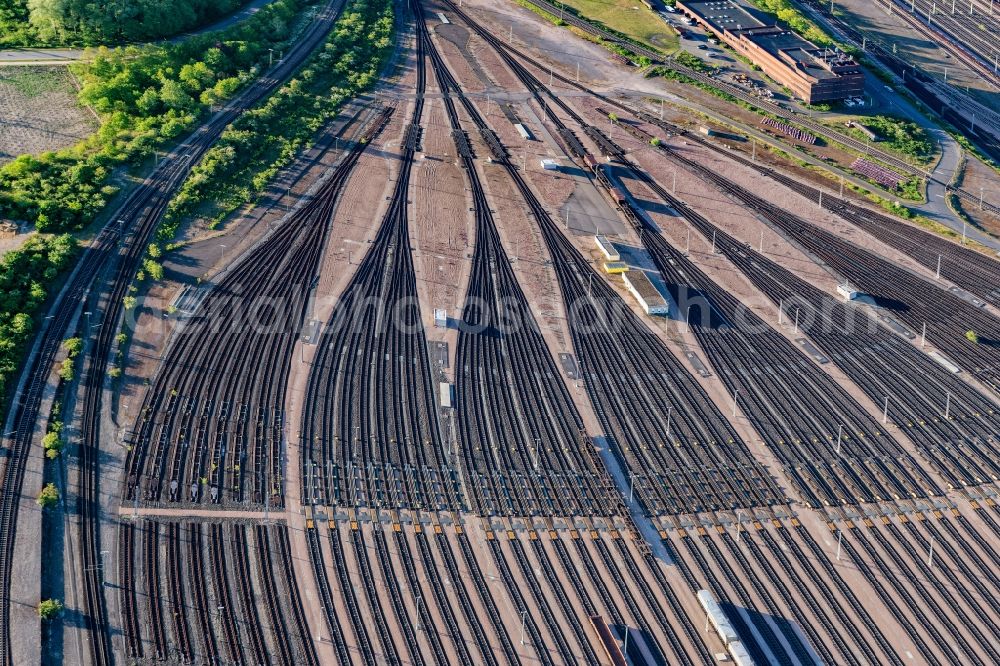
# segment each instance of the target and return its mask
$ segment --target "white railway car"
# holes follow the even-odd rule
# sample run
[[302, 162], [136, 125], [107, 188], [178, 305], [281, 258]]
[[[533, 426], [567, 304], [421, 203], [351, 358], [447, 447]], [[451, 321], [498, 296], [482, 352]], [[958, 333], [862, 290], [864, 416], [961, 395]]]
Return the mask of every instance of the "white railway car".
[[727, 646], [734, 663], [738, 666], [755, 666], [755, 663], [746, 648], [739, 640]]
[[697, 597], [711, 624], [727, 647], [731, 644], [739, 642], [739, 636], [728, 620], [721, 607], [709, 591], [704, 589], [697, 592]]

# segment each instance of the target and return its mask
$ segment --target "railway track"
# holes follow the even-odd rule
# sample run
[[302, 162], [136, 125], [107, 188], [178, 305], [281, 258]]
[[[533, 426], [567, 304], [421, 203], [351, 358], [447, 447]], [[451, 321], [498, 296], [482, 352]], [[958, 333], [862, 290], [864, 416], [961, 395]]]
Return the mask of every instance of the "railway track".
[[217, 644], [208, 599], [208, 584], [205, 573], [205, 568], [203, 556], [204, 540], [201, 525], [193, 522], [186, 527], [189, 535], [187, 554], [187, 560], [189, 579], [189, 584], [192, 590], [192, 603], [197, 613], [197, 621], [201, 632], [203, 651], [206, 663], [212, 666], [222, 663]]
[[230, 661], [237, 663], [244, 663], [245, 658], [244, 647], [238, 627], [236, 616], [233, 609], [233, 601], [230, 586], [230, 578], [227, 569], [224, 541], [223, 526], [217, 523], [209, 525], [209, 547], [213, 587], [215, 591], [215, 599], [217, 603], [218, 621], [221, 625]]
[[126, 656], [133, 659], [140, 659], [144, 656], [137, 604], [137, 597], [135, 587], [136, 578], [134, 574], [134, 553], [135, 527], [133, 523], [122, 522], [119, 526], [119, 578], [122, 582], [121, 588], [122, 628], [125, 640]]
[[[847, 135], [834, 131], [802, 114], [797, 114], [769, 101], [763, 100], [739, 87], [687, 67], [658, 53], [632, 43], [605, 31], [584, 20], [571, 15], [565, 15], [564, 20], [571, 25], [589, 34], [611, 42], [639, 57], [649, 58], [651, 62], [668, 62], [671, 68], [698, 82], [712, 86], [742, 101], [784, 120], [801, 126], [815, 134], [845, 146], [864, 155], [874, 158], [908, 175], [926, 179], [937, 180], [925, 171], [903, 160]], [[968, 204], [979, 204], [979, 196], [962, 188], [955, 188], [949, 183], [942, 183], [946, 188]], [[535, 5], [549, 12], [559, 16], [559, 8], [547, 0], [529, 0]], [[995, 214], [1000, 212], [1000, 206], [985, 203], [984, 208]], [[561, 77], [562, 81], [572, 83]]]
[[302, 660], [310, 666], [319, 666], [319, 661], [304, 613], [304, 607], [299, 590], [292, 563], [289, 540], [289, 530], [287, 525], [282, 525], [274, 529], [278, 533], [273, 537], [278, 549], [280, 571], [284, 579], [294, 623], [294, 629], [302, 649]]
[[[403, 604], [400, 586], [395, 582], [396, 575], [393, 569], [393, 564], [389, 556], [384, 534], [379, 525], [373, 525], [374, 538], [377, 556], [381, 566], [392, 605], [412, 660], [416, 663], [425, 663], [417, 641], [415, 633], [407, 612]], [[423, 628], [427, 641], [431, 647], [434, 663], [438, 666], [450, 663], [444, 650], [439, 632], [426, 604], [418, 603], [417, 616], [417, 626]], [[400, 532], [395, 532], [395, 543], [410, 589], [410, 597], [414, 599], [421, 598], [421, 587], [410, 549], [405, 536]]]
[[[669, 284], [685, 284], [684, 280], [689, 280], [690, 276], [697, 273], [697, 269], [693, 266], [685, 263], [682, 257], [669, 249], [659, 236], [648, 232], [643, 239], [644, 243], [651, 251], [662, 273], [667, 276]], [[963, 586], [963, 582], [946, 570], [946, 576], [953, 587], [965, 603], [964, 608], [970, 608], [977, 617], [970, 618], [962, 609], [956, 612], [964, 627], [969, 625], [971, 634], [987, 656], [992, 660], [991, 647], [989, 641], [978, 628], [983, 626], [984, 611], [968, 594], [967, 589]], [[891, 529], [896, 537], [897, 542], [910, 554], [912, 560], [925, 576], [929, 576], [937, 594], [943, 597], [947, 607], [953, 607], [956, 602], [952, 597], [945, 586], [927, 572], [915, 555], [912, 546], [896, 532]], [[668, 199], [665, 192], [654, 183], [638, 174], [641, 180], [645, 181], [661, 198]], [[690, 218], [692, 212], [679, 202], [675, 201], [668, 201], [683, 215]], [[667, 250], [668, 261], [663, 261], [663, 257], [657, 260], [657, 253], [652, 246], [662, 246], [661, 249]], [[913, 484], [921, 482], [906, 471], [901, 475], [913, 488]], [[874, 658], [874, 653], [869, 650], [864, 642], [859, 639], [858, 644], [865, 651], [870, 658]], [[724, 296], [717, 291], [713, 295], [714, 299], [713, 308], [717, 308], [719, 302]], [[712, 292], [711, 288], [707, 290], [704, 285], [695, 281], [701, 295]], [[620, 151], [614, 156], [628, 164], [627, 158]], [[640, 230], [640, 237], [644, 236], [640, 219], [636, 217], [636, 225]], [[925, 592], [922, 597], [926, 603], [933, 603]], [[954, 632], [953, 627], [948, 626], [956, 640], [962, 641]], [[713, 364], [718, 366], [720, 362], [717, 357], [713, 357]], [[712, 229], [713, 244], [717, 234], [716, 229]], [[914, 472], [915, 465], [907, 464], [910, 472]], [[704, 223], [701, 229], [702, 233], [708, 235]], [[741, 249], [737, 252], [744, 257], [748, 255]], [[611, 145], [609, 141], [605, 138], [603, 145]], [[722, 565], [721, 559], [717, 558], [717, 564]], [[963, 649], [968, 656], [969, 652], [967, 647]], [[841, 648], [845, 656], [850, 654]], [[773, 358], [775, 354], [769, 353], [768, 357]], [[921, 476], [920, 472], [916, 471], [917, 477]], [[884, 474], [880, 479], [886, 481]], [[967, 578], [965, 584], [972, 582]], [[985, 397], [981, 402], [987, 403]], [[840, 446], [838, 440], [838, 456]], [[854, 635], [859, 636], [855, 629]], [[896, 472], [902, 471], [897, 467]], [[721, 314], [725, 318], [726, 312]], [[876, 494], [875, 499], [880, 499]], [[829, 622], [824, 623], [829, 627]], [[967, 577], [969, 572], [965, 571]], [[899, 561], [895, 560], [898, 566]], [[925, 476], [923, 481], [927, 480]]]
[[[393, 664], [398, 665], [403, 663], [393, 638], [381, 606], [381, 597], [374, 582], [371, 565], [361, 530], [351, 530], [351, 538], [354, 552], [358, 565], [358, 570], [361, 575], [364, 592], [367, 600], [373, 622], [382, 650], [380, 663]], [[409, 645], [408, 649], [415, 651], [415, 645]]]
[[[578, 452], [568, 460], [551, 451], [573, 451], [579, 445], [576, 436], [582, 424], [561, 381], [546, 381], [543, 377], [557, 378], [558, 371], [533, 322], [527, 303], [502, 248], [485, 192], [478, 175], [472, 148], [462, 128], [452, 96], [459, 94], [458, 85], [444, 64], [427, 31], [421, 7], [414, 5], [420, 32], [443, 98], [459, 158], [463, 162], [472, 194], [476, 223], [476, 243], [463, 321], [476, 335], [460, 330], [456, 366], [475, 368], [481, 377], [484, 366], [503, 373], [502, 379], [487, 383], [480, 380], [469, 383], [465, 375], [457, 376], [456, 391], [459, 419], [459, 440], [464, 442], [466, 479], [482, 476], [490, 479], [494, 498], [505, 498], [514, 515], [553, 515], [557, 501], [571, 503], [573, 498], [557, 498], [550, 485], [535, 472], [540, 467], [572, 474], [586, 484], [593, 475]], [[551, 610], [519, 541], [509, 542], [520, 571], [527, 579], [534, 599], [565, 663], [571, 663], [576, 655], [591, 663], [597, 663], [595, 654], [545, 553], [536, 551], [542, 573], [576, 639], [577, 652], [571, 651], [560, 627], [551, 616]], [[470, 428], [493, 433], [488, 445], [501, 462], [484, 453], [474, 454], [475, 440], [470, 438]], [[499, 475], [515, 471], [536, 499], [532, 502]], [[500, 302], [517, 310], [510, 315], [523, 323], [516, 329], [503, 330], [505, 318], [500, 314]], [[486, 128], [480, 114], [464, 97], [458, 99], [480, 132]], [[501, 339], [480, 333], [501, 327], [502, 351], [496, 343]], [[529, 405], [526, 396], [540, 396], [547, 405]], [[589, 512], [581, 506], [572, 508], [564, 514]], [[472, 423], [461, 417], [477, 414], [477, 421]], [[597, 494], [596, 488], [585, 488], [591, 498]], [[494, 558], [504, 557], [499, 550], [494, 550]], [[537, 368], [546, 368], [545, 376]]]
[[[918, 445], [921, 454], [952, 487], [989, 482], [1000, 477], [997, 459], [987, 444], [1000, 419], [994, 402], [968, 385], [905, 340], [839, 302], [832, 302], [826, 294], [727, 234], [672, 198], [669, 204], [684, 212], [685, 216], [706, 239], [714, 238], [718, 249], [777, 307], [788, 305], [786, 312], [800, 311], [803, 315], [802, 331], [876, 404], [884, 401], [886, 421], [892, 406], [892, 421], [901, 427], [907, 427], [908, 437]], [[943, 418], [937, 389], [943, 387], [948, 403], [948, 418]], [[950, 399], [955, 401], [953, 413]]]
[[[883, 638], [881, 638], [881, 634], [879, 633], [881, 640], [879, 646], [886, 650], [886, 654], [890, 656], [894, 663], [897, 663], [898, 658], [892, 650], [887, 648]], [[864, 649], [866, 646], [865, 641], [859, 640], [858, 643]], [[851, 600], [856, 603], [856, 599], [851, 595], [845, 595]], [[858, 636], [857, 629], [852, 629], [854, 636]], [[861, 617], [867, 618], [867, 621], [870, 622], [870, 617], [869, 619], [866, 613]]]
[[348, 666], [352, 663], [344, 635], [343, 628], [336, 614], [332, 592], [332, 588], [327, 573], [316, 528], [306, 529], [306, 536], [310, 554], [310, 560], [321, 601], [327, 628], [330, 633], [335, 652], [340, 666]]
[[972, 330], [986, 340], [1000, 340], [1000, 319], [966, 299], [896, 265], [876, 254], [783, 210], [677, 152], [672, 152], [671, 157], [761, 216], [770, 224], [863, 292], [872, 295], [876, 301], [908, 326], [914, 336], [922, 335], [994, 391], [1000, 392], [1000, 351], [989, 344], [980, 345], [966, 338], [966, 331]]
[[[420, 318], [409, 235], [408, 202], [410, 174], [420, 142], [426, 76], [423, 39], [416, 40], [417, 97], [403, 137], [399, 174], [376, 237], [324, 329], [310, 376], [305, 409], [303, 476], [312, 480], [305, 489], [304, 502], [313, 503], [319, 498], [328, 504], [390, 512], [394, 522], [397, 549], [411, 594], [421, 599], [417, 609], [418, 632], [414, 631], [394, 572], [398, 566], [391, 558], [380, 531], [375, 535], [376, 551], [405, 646], [411, 660], [424, 662], [417, 634], [424, 633], [435, 664], [451, 663], [443, 638], [450, 637], [455, 653], [463, 664], [474, 660], [462, 637], [468, 632], [460, 626], [427, 542], [418, 534], [419, 558], [413, 558], [398, 521], [402, 511], [456, 512], [465, 508], [457, 473], [444, 450], [425, 336]], [[465, 613], [480, 652], [493, 657], [489, 641], [478, 617]], [[423, 561], [428, 580], [419, 581], [414, 562]], [[430, 605], [435, 604], [445, 627], [438, 629]], [[458, 595], [466, 611], [471, 608], [462, 587]], [[512, 651], [505, 630], [501, 636], [507, 650]], [[400, 304], [410, 304], [397, 322]]]
[[990, 37], [990, 31], [985, 28], [992, 25], [994, 31], [1000, 27], [994, 13], [992, 4], [981, 0], [977, 8], [975, 2], [970, 2], [967, 9], [953, 4], [950, 11], [945, 2], [940, 10], [935, 3], [924, 0], [911, 0], [910, 4], [889, 0], [896, 9], [894, 13], [915, 29], [940, 45], [972, 69], [985, 81], [1000, 88], [1000, 77], [997, 72], [998, 58], [997, 44]]
[[333, 565], [338, 577], [340, 586], [355, 635], [363, 663], [368, 664], [381, 663], [376, 656], [375, 649], [368, 632], [369, 623], [363, 618], [355, 589], [355, 584], [349, 577], [349, 573], [347, 568], [339, 529], [332, 525], [329, 531], [329, 541], [333, 557]]
[[[267, 615], [276, 647], [275, 661], [286, 666], [303, 662], [294, 653], [290, 633], [281, 610], [280, 594], [275, 580], [270, 545], [270, 538], [267, 525], [258, 524], [254, 526], [255, 558], [257, 565], [253, 579], [260, 582], [263, 589]], [[299, 616], [294, 620], [301, 623], [296, 627], [299, 637], [304, 636], [311, 645], [311, 639], [303, 619]], [[242, 537], [245, 543], [246, 536], [241, 527]], [[248, 550], [244, 544], [244, 554]]]
[[[146, 395], [136, 428], [136, 442], [127, 462], [126, 497], [135, 501], [168, 501], [174, 503], [233, 503], [280, 507], [284, 500], [280, 454], [284, 433], [283, 399], [292, 350], [308, 310], [308, 301], [332, 216], [342, 191], [361, 154], [387, 123], [392, 111], [384, 108], [365, 124], [360, 111], [347, 121], [350, 128], [359, 123], [358, 136], [346, 146], [340, 161], [302, 207], [295, 209], [276, 229], [210, 285], [185, 327], [185, 335], [167, 350], [166, 358]], [[266, 309], [268, 301], [283, 304], [274, 311]], [[251, 497], [243, 495], [248, 475]]]
[[994, 305], [1000, 303], [1000, 263], [995, 258], [918, 228], [899, 219], [868, 208], [814, 187], [719, 146], [683, 129], [657, 119], [649, 113], [632, 109], [637, 117], [668, 132], [680, 135], [763, 175], [798, 193], [886, 244], [906, 254], [923, 266], [965, 290]]
[[[578, 303], [586, 300], [593, 295], [592, 290], [601, 289], [603, 285], [595, 285], [591, 276], [593, 270], [580, 258], [578, 253], [562, 238], [561, 234], [552, 223], [544, 209], [533, 195], [516, 170], [510, 167], [509, 162], [498, 154], [494, 148], [493, 155], [493, 160], [507, 167], [511, 175], [532, 211], [532, 213], [539, 221], [548, 246], [554, 257], [554, 263], [558, 274], [561, 263], [565, 262], [562, 267], [568, 269], [559, 276], [564, 295], [567, 300]], [[506, 492], [504, 487], [503, 492], [495, 493], [498, 500], [493, 506], [503, 507], [510, 511], [515, 511], [520, 499], [516, 494]], [[600, 348], [607, 358], [621, 358], [616, 341], [609, 340]], [[702, 651], [701, 654], [706, 654], [697, 633], [689, 626], [685, 626], [687, 635], [695, 638], [696, 650]], [[687, 413], [680, 409], [677, 417], [681, 428], [688, 419]], [[660, 348], [659, 344], [639, 335], [640, 340], [653, 349]], [[617, 297], [611, 292], [609, 297], [601, 293], [595, 301], [614, 301]], [[462, 16], [464, 21], [469, 24], [475, 29], [475, 25], [453, 5], [449, 5], [450, 9]], [[499, 446], [494, 449], [501, 458], [506, 457], [505, 448]], [[501, 460], [503, 467], [508, 468], [517, 462]], [[601, 318], [595, 317], [583, 323], [589, 324], [593, 328], [594, 321]], [[627, 321], [630, 313], [615, 320], [619, 322], [623, 318]], [[575, 344], [578, 354], [582, 354], [580, 344]], [[636, 331], [642, 330], [641, 325], [636, 322]], [[682, 652], [680, 659], [687, 661], [686, 655]], [[573, 294], [566, 288], [572, 284]], [[692, 487], [700, 487], [705, 484], [692, 484]], [[686, 619], [683, 613], [679, 613], [682, 620]], [[476, 30], [481, 37], [484, 33], [480, 30]], [[600, 414], [600, 407], [599, 403], [595, 404]], [[624, 340], [630, 342], [629, 337], [625, 336]], [[485, 128], [481, 128], [479, 132], [484, 133]], [[666, 429], [670, 433], [669, 423]], [[703, 404], [710, 404], [706, 399]], [[546, 222], [552, 226], [547, 228]], [[499, 548], [493, 548], [496, 553]], [[504, 568], [500, 566], [501, 573]], [[664, 584], [661, 589], [666, 589]], [[620, 314], [616, 310], [615, 315]], [[645, 366], [645, 362], [639, 366]], [[489, 41], [488, 37], [483, 38]], [[691, 410], [697, 412], [701, 410]], [[641, 418], [636, 420], [641, 422]]]
[[[712, 286], [710, 280], [685, 257], [668, 245], [657, 232], [642, 228], [645, 220], [636, 215], [635, 222], [640, 231], [640, 237], [651, 253], [661, 271], [672, 284], [693, 286], [701, 296], [709, 296], [712, 300], [712, 319], [718, 316], [720, 323], [709, 321], [707, 328], [715, 332], [725, 325], [727, 334], [732, 337], [731, 331], [738, 331], [743, 324], [730, 326], [729, 322], [736, 321], [739, 310], [738, 303], [716, 287]], [[671, 196], [661, 187], [636, 171], [622, 151], [618, 148], [616, 158], [621, 160], [665, 202], [687, 219], [707, 238], [712, 238], [715, 246], [722, 242], [724, 250], [743, 272], [749, 274], [760, 270], [769, 262], [722, 232], [688, 207]], [[820, 343], [825, 349], [835, 345], [839, 348], [828, 350], [837, 353], [835, 359], [846, 365], [842, 359], [856, 346], [845, 342], [829, 342], [834, 339], [825, 332], [831, 322], [846, 333], [854, 320], [846, 312], [836, 311], [830, 320], [825, 319], [825, 313], [829, 311], [828, 300], [813, 291], [813, 308], [821, 321], [812, 321], [806, 332], [817, 331], [815, 337], [827, 340], [827, 344]], [[906, 492], [912, 495], [915, 489], [932, 487], [925, 484], [930, 480], [903, 471], [901, 477], [905, 483], [895, 489], [879, 483], [871, 484], [858, 479], [861, 487], [868, 486], [875, 491], [875, 497], [886, 497], [899, 496], [900, 489], [907, 488]], [[720, 335], [713, 339], [704, 330], [706, 318], [702, 311], [701, 325], [694, 328], [695, 332], [716, 367], [726, 368], [733, 355], [728, 348], [717, 347], [717, 352], [712, 354], [712, 346], [725, 338]], [[943, 382], [955, 382], [954, 378], [949, 378], [943, 368], [939, 371], [929, 359], [923, 359], [922, 355], [904, 342], [896, 341], [897, 360], [909, 358], [914, 365], [940, 377]], [[769, 358], [793, 358], [798, 354], [782, 337], [772, 336], [775, 346], [769, 353]], [[958, 386], [957, 393], [971, 398], [972, 404], [983, 409], [983, 414], [992, 413], [990, 402], [983, 396], [978, 396], [966, 387]], [[730, 370], [726, 373], [730, 376], [742, 376], [744, 381], [740, 385], [730, 384], [729, 389], [735, 395], [744, 388], [743, 383], [755, 383], [745, 368], [743, 371]], [[794, 317], [798, 320], [798, 306], [792, 297], [799, 294], [775, 294], [774, 290], [764, 287], [765, 293], [775, 299], [775, 304], [781, 307], [785, 297], [789, 297], [790, 305], [797, 308]], [[758, 347], [762, 346], [761, 333], [763, 323], [751, 314], [742, 314], [742, 319], [753, 318], [754, 339], [752, 344]], [[978, 437], [987, 436], [990, 429], [987, 418], [982, 418], [979, 425], [974, 424], [966, 433]], [[899, 452], [895, 453], [877, 446], [867, 452], [862, 448], [861, 455], [899, 458]], [[809, 364], [782, 382], [792, 388], [798, 379], [808, 375], [813, 366]], [[902, 374], [906, 368], [891, 369], [892, 361], [887, 359], [885, 363], [895, 375], [896, 386], [905, 385], [906, 379]], [[900, 401], [912, 400], [911, 389], [900, 391]], [[930, 436], [924, 438], [923, 443], [931, 450], [938, 441]], [[888, 333], [883, 333], [881, 337], [885, 348], [891, 344]], [[798, 280], [798, 292], [808, 292], [804, 281]], [[800, 387], [794, 393], [799, 396], [808, 395], [808, 391]], [[862, 367], [855, 366], [853, 373], [857, 378], [863, 372]], [[829, 387], [820, 392], [825, 396], [836, 395]], [[805, 431], [791, 437], [800, 440], [807, 438]], [[807, 401], [815, 407], [823, 401], [815, 399]], [[806, 480], [809, 486], [816, 486], [818, 479]], [[981, 452], [979, 460], [989, 460], [987, 453]], [[676, 293], [677, 302], [681, 304], [684, 294]], [[771, 431], [786, 440], [790, 435], [783, 435], [778, 431]], [[901, 472], [898, 467], [887, 466], [889, 471]], [[864, 335], [860, 334], [858, 343], [864, 344]], [[811, 456], [822, 456], [821, 452], [812, 451]], [[874, 424], [870, 423], [863, 432], [868, 432]], [[879, 400], [887, 394], [879, 394], [874, 400]], [[782, 353], [777, 352], [778, 346], [786, 350]], [[869, 382], [867, 392], [873, 397]], [[874, 349], [874, 354], [880, 353], [881, 349]], [[905, 464], [909, 468], [914, 468], [914, 464]], [[794, 402], [790, 395], [785, 399]], [[770, 342], [763, 346], [771, 348]], [[841, 417], [840, 424], [846, 423]], [[839, 439], [836, 448], [840, 449]], [[830, 503], [828, 496], [824, 501]], [[848, 366], [848, 373], [853, 374]]]
[[102, 288], [96, 284], [105, 268], [111, 265], [107, 300], [93, 308], [101, 324], [92, 355], [81, 382], [85, 392], [80, 457], [82, 476], [79, 508], [83, 516], [81, 538], [86, 627], [94, 639], [90, 642], [92, 662], [99, 664], [111, 663], [112, 658], [104, 605], [96, 508], [98, 504], [97, 426], [100, 418], [101, 390], [108, 362], [108, 352], [120, 318], [123, 292], [131, 282], [170, 197], [196, 162], [236, 117], [259, 102], [292, 74], [326, 34], [340, 10], [336, 0], [324, 6], [287, 54], [285, 59], [252, 84], [179, 145], [145, 183], [129, 195], [89, 247], [61, 293], [50, 308], [51, 321], [41, 331], [36, 352], [25, 368], [26, 383], [12, 407], [13, 434], [0, 493], [0, 663], [11, 664], [10, 637], [10, 575], [17, 521], [17, 506], [24, 477], [25, 459], [29, 451], [47, 377], [62, 339], [89, 292]]
[[159, 524], [155, 522], [147, 522], [142, 529], [143, 539], [143, 557], [146, 587], [145, 592], [148, 611], [147, 615], [152, 636], [153, 656], [156, 660], [166, 660], [168, 653], [168, 649], [161, 602], [161, 587], [159, 567]]
[[175, 643], [177, 647], [179, 661], [185, 664], [193, 662], [193, 649], [187, 615], [187, 606], [185, 598], [183, 561], [181, 551], [181, 538], [182, 528], [180, 523], [167, 523], [167, 560], [170, 564], [167, 573], [169, 592], [168, 605], [173, 622]]

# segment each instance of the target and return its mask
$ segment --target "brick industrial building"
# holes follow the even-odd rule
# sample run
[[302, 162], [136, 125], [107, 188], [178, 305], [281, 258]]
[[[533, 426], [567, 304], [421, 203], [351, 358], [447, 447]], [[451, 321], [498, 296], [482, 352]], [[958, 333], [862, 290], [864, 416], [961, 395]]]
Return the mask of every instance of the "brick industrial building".
[[734, 0], [677, 0], [676, 5], [678, 10], [706, 28], [738, 53], [748, 58], [774, 80], [792, 90], [794, 95], [808, 103], [819, 103], [861, 96], [864, 88], [864, 76], [860, 67], [850, 56], [838, 51], [818, 47], [791, 31], [763, 21], [755, 11]]

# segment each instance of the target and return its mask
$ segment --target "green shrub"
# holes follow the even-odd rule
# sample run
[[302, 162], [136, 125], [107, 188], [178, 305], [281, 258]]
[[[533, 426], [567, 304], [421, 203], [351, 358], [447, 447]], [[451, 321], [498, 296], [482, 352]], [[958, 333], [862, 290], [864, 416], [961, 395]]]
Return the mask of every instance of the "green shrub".
[[44, 622], [58, 618], [62, 613], [64, 609], [62, 602], [57, 599], [45, 599], [40, 602], [38, 608], [38, 615]]
[[53, 506], [58, 502], [60, 495], [58, 489], [54, 483], [48, 483], [41, 490], [36, 501], [38, 505], [44, 509]]

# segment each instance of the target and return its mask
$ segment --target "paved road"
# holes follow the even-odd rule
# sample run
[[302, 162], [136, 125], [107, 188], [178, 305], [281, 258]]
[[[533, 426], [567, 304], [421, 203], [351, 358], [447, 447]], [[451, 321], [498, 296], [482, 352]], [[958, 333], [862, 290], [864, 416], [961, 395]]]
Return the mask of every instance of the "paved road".
[[[84, 49], [72, 48], [22, 48], [16, 49], [0, 50], [0, 66], [16, 66], [61, 65], [81, 59], [85, 53]], [[254, 14], [273, 0], [252, 0], [241, 9], [213, 23], [194, 31], [180, 34], [164, 42], [175, 42], [199, 34], [224, 29]]]

